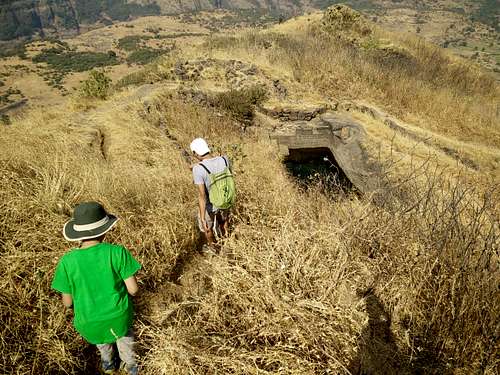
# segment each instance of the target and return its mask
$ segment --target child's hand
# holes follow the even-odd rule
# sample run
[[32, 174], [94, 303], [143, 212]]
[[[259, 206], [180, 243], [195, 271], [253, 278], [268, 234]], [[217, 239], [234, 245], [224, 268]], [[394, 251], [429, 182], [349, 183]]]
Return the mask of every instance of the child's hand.
[[138, 286], [135, 276], [132, 276], [124, 280], [124, 282], [126, 286], [128, 292], [131, 296], [135, 296], [137, 293], [139, 289]]

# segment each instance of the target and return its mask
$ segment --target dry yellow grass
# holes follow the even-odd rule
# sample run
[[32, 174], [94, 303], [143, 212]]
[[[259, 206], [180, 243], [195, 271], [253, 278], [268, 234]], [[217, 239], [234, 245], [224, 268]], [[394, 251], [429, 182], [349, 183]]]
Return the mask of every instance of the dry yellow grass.
[[[410, 367], [444, 366], [453, 352], [465, 352], [467, 357], [457, 357], [449, 365], [494, 368], [494, 347], [488, 346], [498, 306], [492, 277], [498, 274], [493, 262], [496, 255], [479, 251], [484, 245], [491, 252], [497, 228], [486, 238], [475, 238], [471, 249], [460, 237], [478, 235], [465, 224], [478, 219], [481, 227], [488, 228], [487, 211], [470, 216], [464, 223], [455, 223], [449, 207], [458, 208], [463, 203], [451, 199], [425, 209], [405, 206], [420, 201], [411, 199], [387, 211], [359, 198], [333, 199], [319, 187], [302, 192], [286, 174], [271, 145], [248, 134], [242, 136], [230, 121], [206, 110], [162, 96], [148, 100], [149, 111], [123, 94], [80, 118], [72, 118], [62, 113], [37, 114], [2, 131], [2, 215], [1, 230], [3, 263], [1, 300], [4, 325], [2, 336], [2, 368], [20, 373], [55, 373], [88, 372], [97, 359], [70, 327], [56, 295], [48, 290], [56, 260], [67, 248], [59, 232], [73, 205], [84, 199], [98, 199], [124, 219], [109, 239], [126, 244], [145, 266], [140, 281], [144, 293], [138, 298], [137, 329], [144, 374], [199, 373], [352, 373], [360, 366], [368, 371], [410, 372]], [[217, 147], [228, 150], [236, 165], [239, 193], [233, 235], [225, 242], [221, 256], [186, 264], [183, 270], [189, 281], [180, 289], [171, 283], [172, 277], [183, 276], [175, 266], [196, 254], [198, 238], [193, 224], [194, 194], [187, 165], [160, 126], [164, 126], [184, 147], [195, 134], [214, 139]], [[457, 328], [451, 313], [463, 316], [468, 326], [477, 321], [486, 331], [465, 331], [476, 338], [474, 346], [459, 337], [451, 349], [442, 347]], [[484, 356], [480, 364], [463, 363], [460, 358], [479, 358], [479, 352]], [[489, 310], [479, 310], [481, 301], [489, 301]], [[451, 227], [461, 231], [461, 236], [446, 233]], [[464, 263], [464, 249], [468, 257], [481, 260]], [[469, 298], [469, 288], [481, 287]]]
[[296, 32], [281, 33], [289, 28], [280, 24], [275, 31], [251, 32], [243, 36], [214, 38], [206, 44], [213, 56], [235, 56], [245, 61], [251, 61], [268, 70], [274, 76], [290, 77], [301, 84], [302, 91], [319, 92], [326, 98], [344, 99], [359, 98], [376, 102], [384, 106], [392, 113], [410, 122], [418, 117], [419, 126], [462, 141], [471, 141], [497, 147], [500, 142], [497, 107], [500, 96], [498, 85], [492, 77], [473, 66], [415, 37], [392, 34], [374, 27], [371, 36], [359, 37], [348, 29], [329, 34], [325, 32], [315, 15], [309, 20], [305, 17], [290, 22]]
[[[92, 110], [65, 109], [33, 112], [0, 132], [0, 252], [3, 258], [0, 268], [0, 368], [6, 373], [30, 374], [91, 373], [96, 367], [97, 355], [72, 328], [56, 294], [48, 290], [56, 261], [69, 247], [61, 237], [61, 228], [76, 202], [96, 198], [123, 219], [108, 239], [125, 244], [144, 266], [140, 279], [142, 294], [137, 298], [136, 330], [143, 374], [267, 374], [442, 373], [495, 373], [498, 363], [497, 322], [500, 314], [499, 269], [498, 189], [484, 185], [480, 189], [458, 178], [450, 182], [432, 163], [399, 165], [388, 156], [382, 160], [391, 187], [377, 206], [366, 197], [328, 191], [319, 179], [304, 190], [288, 175], [272, 144], [258, 136], [261, 130], [249, 128], [244, 134], [233, 120], [210, 109], [178, 100], [166, 86], [149, 85], [115, 94], [109, 101], [92, 103]], [[345, 59], [352, 52], [313, 35], [291, 39], [266, 35], [277, 47], [267, 52], [259, 46], [260, 36], [243, 36], [238, 51], [259, 51], [264, 67], [281, 63], [294, 79], [295, 88], [304, 83], [304, 90], [329, 90], [335, 97], [343, 87], [348, 98], [360, 95], [379, 99], [398, 113], [421, 107], [399, 107], [396, 98], [387, 99], [383, 89], [360, 79]], [[186, 148], [194, 136], [207, 137], [215, 148], [228, 153], [234, 164], [239, 192], [231, 237], [224, 241], [221, 255], [211, 257], [198, 254], [199, 238], [194, 221], [196, 202], [189, 169], [178, 148]], [[390, 135], [366, 119], [369, 135], [390, 144]], [[332, 81], [324, 80], [328, 53], [345, 75], [332, 74]], [[480, 145], [494, 145], [493, 139], [484, 139], [484, 123], [476, 137]], [[313, 47], [322, 47], [315, 68], [309, 66]], [[396, 151], [405, 157], [414, 150], [403, 140]], [[304, 47], [304, 57], [290, 53]], [[437, 122], [436, 112], [427, 113]], [[315, 43], [310, 50], [304, 42]]]

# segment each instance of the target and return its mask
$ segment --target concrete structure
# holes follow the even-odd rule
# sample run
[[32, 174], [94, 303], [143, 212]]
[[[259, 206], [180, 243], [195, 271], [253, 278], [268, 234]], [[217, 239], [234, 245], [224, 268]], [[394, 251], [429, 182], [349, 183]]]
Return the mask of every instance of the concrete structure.
[[334, 112], [327, 112], [309, 121], [297, 121], [288, 123], [271, 135], [271, 138], [277, 141], [280, 153], [287, 160], [304, 161], [309, 157], [316, 156], [326, 150], [330, 151], [334, 158], [336, 163], [342, 170], [351, 183], [362, 193], [369, 193], [375, 191], [378, 186], [378, 179], [369, 162], [366, 154], [362, 148], [362, 142], [365, 132], [362, 126], [349, 118]]

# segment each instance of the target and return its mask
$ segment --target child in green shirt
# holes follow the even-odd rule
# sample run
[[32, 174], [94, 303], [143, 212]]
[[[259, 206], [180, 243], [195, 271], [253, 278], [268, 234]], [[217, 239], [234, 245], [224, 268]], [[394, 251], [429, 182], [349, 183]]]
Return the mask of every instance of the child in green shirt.
[[105, 233], [112, 229], [118, 220], [115, 216], [109, 215], [98, 202], [87, 202], [79, 205], [74, 210], [73, 219], [66, 223], [63, 230], [64, 237], [70, 241], [81, 241], [81, 246], [66, 253], [59, 261], [52, 284], [52, 288], [62, 293], [63, 304], [67, 307], [74, 306], [74, 325], [77, 331], [89, 342], [96, 345], [101, 355], [102, 367], [105, 373], [112, 374], [116, 368], [114, 349], [114, 343], [118, 350], [120, 359], [124, 362], [126, 371], [133, 375], [139, 374], [135, 357], [132, 328], [133, 318], [133, 305], [132, 298], [139, 290], [134, 274], [142, 267], [123, 246], [103, 242]]

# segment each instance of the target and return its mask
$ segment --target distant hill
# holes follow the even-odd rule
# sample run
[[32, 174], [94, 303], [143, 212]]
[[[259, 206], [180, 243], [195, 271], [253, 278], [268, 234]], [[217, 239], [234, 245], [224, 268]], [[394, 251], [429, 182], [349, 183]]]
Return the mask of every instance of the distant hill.
[[283, 1], [273, 0], [145, 0], [134, 2], [126, 0], [5, 0], [0, 5], [0, 40], [9, 40], [39, 34], [44, 37], [46, 34], [59, 35], [78, 33], [82, 25], [107, 25], [114, 21], [124, 21], [131, 18], [149, 15], [170, 14], [175, 14], [223, 8], [228, 9], [261, 9], [276, 14], [296, 14], [296, 10], [304, 8], [304, 4], [299, 0], [289, 0]]
[[337, 3], [346, 3], [356, 9], [371, 13], [395, 9], [414, 9], [420, 12], [432, 10], [442, 10], [466, 15], [479, 22], [498, 29], [499, 12], [496, 0], [482, 0], [473, 2], [465, 0], [446, 1], [442, 0], [394, 0], [390, 1], [376, 0], [219, 0], [139, 0], [135, 1], [125, 0], [3, 0], [0, 5], [0, 40], [9, 40], [39, 34], [43, 37], [47, 34], [56, 35], [73, 34], [79, 32], [82, 25], [105, 25], [115, 21], [124, 21], [133, 17], [163, 14], [177, 14], [181, 13], [222, 8], [227, 9], [257, 9], [264, 10], [279, 16], [293, 16], [302, 11], [312, 9], [321, 9]]
[[51, 33], [63, 34], [69, 32], [78, 32], [82, 23], [91, 24], [100, 21], [104, 23], [114, 20], [126, 20], [132, 16], [154, 15], [160, 13], [160, 7], [154, 2], [146, 4], [129, 3], [125, 0], [7, 0], [0, 5], [0, 40], [8, 40], [20, 37], [28, 36], [38, 33], [42, 34]]

